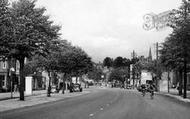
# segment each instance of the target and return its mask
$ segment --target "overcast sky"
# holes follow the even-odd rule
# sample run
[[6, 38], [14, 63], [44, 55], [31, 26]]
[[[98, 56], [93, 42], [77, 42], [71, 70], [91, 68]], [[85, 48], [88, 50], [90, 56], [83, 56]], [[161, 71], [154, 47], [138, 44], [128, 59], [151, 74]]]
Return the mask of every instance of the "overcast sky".
[[114, 58], [118, 56], [126, 57], [131, 59], [131, 53], [134, 49], [138, 55], [143, 55], [147, 56], [149, 48], [151, 46], [153, 54], [155, 50], [154, 45], [157, 42], [163, 42], [165, 38], [171, 31], [170, 27], [160, 31], [153, 30], [149, 31], [145, 31], [142, 27], [143, 23], [143, 16], [148, 13], [152, 13], [158, 14], [162, 12], [170, 10], [179, 7], [181, 3], [181, 0], [38, 0], [37, 5], [46, 7], [47, 13], [56, 24], [62, 25], [62, 38], [66, 39], [74, 45], [82, 47], [92, 58], [95, 62], [101, 61], [108, 56]]

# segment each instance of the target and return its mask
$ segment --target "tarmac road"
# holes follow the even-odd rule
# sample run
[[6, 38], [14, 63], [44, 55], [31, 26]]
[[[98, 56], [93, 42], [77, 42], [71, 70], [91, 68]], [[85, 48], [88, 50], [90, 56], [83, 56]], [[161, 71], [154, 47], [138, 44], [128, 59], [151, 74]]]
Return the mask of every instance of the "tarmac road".
[[0, 119], [190, 119], [190, 104], [188, 103], [181, 102], [175, 99], [164, 96], [159, 95], [155, 95], [154, 99], [152, 101], [148, 93], [144, 98], [138, 91], [131, 91], [120, 89], [94, 89], [92, 93], [71, 98], [60, 100], [55, 102], [47, 103], [30, 107], [21, 108], [21, 109], [12, 110], [0, 113]]

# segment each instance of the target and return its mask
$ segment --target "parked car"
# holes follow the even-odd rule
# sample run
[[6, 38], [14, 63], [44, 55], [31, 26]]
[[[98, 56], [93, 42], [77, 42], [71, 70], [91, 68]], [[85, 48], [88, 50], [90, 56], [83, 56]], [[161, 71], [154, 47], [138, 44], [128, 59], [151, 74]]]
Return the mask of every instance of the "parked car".
[[70, 88], [70, 92], [82, 92], [82, 89], [81, 84], [71, 84]]
[[132, 89], [132, 87], [133, 86], [129, 85], [125, 88], [128, 89]]
[[51, 93], [55, 93], [56, 91], [56, 87], [57, 86], [53, 85], [51, 87]]

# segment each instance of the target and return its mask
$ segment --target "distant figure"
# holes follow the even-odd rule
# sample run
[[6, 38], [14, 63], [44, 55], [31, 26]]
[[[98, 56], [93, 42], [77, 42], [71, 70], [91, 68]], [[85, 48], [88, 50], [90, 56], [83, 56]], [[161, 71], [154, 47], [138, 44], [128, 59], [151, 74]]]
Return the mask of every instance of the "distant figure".
[[13, 82], [14, 88], [13, 86], [14, 91], [12, 92], [16, 93], [18, 90], [18, 77], [15, 76], [17, 75], [13, 75]]
[[18, 85], [14, 84], [14, 92], [15, 94], [18, 90], [17, 86]]
[[141, 89], [143, 97], [146, 95], [146, 86], [147, 85], [143, 84], [141, 86], [142, 91]]
[[149, 87], [150, 95], [151, 99], [155, 98], [154, 97], [154, 93], [155, 87], [153, 83], [151, 83]]

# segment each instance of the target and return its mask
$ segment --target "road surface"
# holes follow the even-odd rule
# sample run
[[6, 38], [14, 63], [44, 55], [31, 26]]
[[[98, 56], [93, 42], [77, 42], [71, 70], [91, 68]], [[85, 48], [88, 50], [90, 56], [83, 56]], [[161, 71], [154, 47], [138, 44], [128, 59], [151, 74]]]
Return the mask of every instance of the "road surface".
[[92, 93], [76, 97], [66, 99], [54, 102], [29, 107], [3, 112], [0, 113], [0, 119], [190, 119], [190, 104], [180, 102], [175, 99], [170, 98], [158, 95], [157, 94], [152, 101], [148, 93], [144, 98], [138, 91], [131, 91], [120, 89], [95, 89]]

